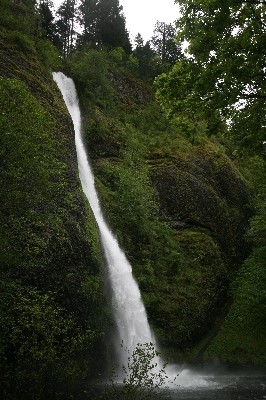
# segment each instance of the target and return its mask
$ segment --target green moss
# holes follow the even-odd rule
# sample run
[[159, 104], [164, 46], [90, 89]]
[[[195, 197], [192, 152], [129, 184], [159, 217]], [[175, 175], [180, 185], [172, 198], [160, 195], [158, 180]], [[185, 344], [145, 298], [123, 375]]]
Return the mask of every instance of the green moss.
[[[4, 223], [5, 229], [8, 233], [5, 239], [6, 246], [1, 254], [1, 265], [12, 264], [12, 258], [21, 264], [29, 263], [28, 258], [38, 257], [39, 261], [47, 242], [49, 232], [47, 228], [51, 222], [45, 213], [41, 212], [44, 199], [50, 191], [58, 191], [57, 185], [63, 172], [63, 166], [56, 157], [55, 143], [48, 132], [54, 128], [50, 117], [29, 92], [21, 82], [13, 80], [6, 80], [2, 78], [0, 82], [1, 88], [1, 133], [1, 161], [4, 166], [1, 176], [1, 199], [4, 206], [1, 210], [1, 219]], [[48, 231], [46, 237], [37, 234], [44, 230]], [[56, 220], [60, 225], [60, 217]], [[35, 219], [38, 212], [38, 220]], [[26, 252], [24, 249], [27, 242]], [[28, 256], [25, 258], [25, 251]]]
[[[33, 34], [37, 26], [37, 16], [34, 7], [34, 3], [30, 0], [25, 0], [22, 2], [18, 3], [7, 0], [1, 0], [0, 9], [0, 23], [1, 27], [9, 30], [10, 31], [16, 31], [16, 36], [21, 34], [22, 42], [25, 35]], [[28, 41], [29, 37], [25, 40]], [[24, 50], [22, 47], [22, 51]]]
[[[171, 158], [157, 158], [151, 161], [153, 181], [159, 193], [162, 212], [171, 219], [173, 226], [177, 226], [183, 223], [187, 228], [196, 229], [200, 228], [205, 229], [213, 236], [221, 248], [225, 256], [231, 264], [239, 262], [245, 254], [243, 237], [250, 214], [250, 194], [243, 178], [236, 169], [231, 160], [223, 154], [217, 154], [215, 146], [208, 144], [195, 145], [189, 152], [177, 151]], [[230, 240], [230, 246], [227, 245]]]
[[[117, 152], [116, 157], [102, 158], [94, 160], [95, 171], [97, 176], [96, 183], [107, 217], [132, 263], [134, 274], [138, 279], [150, 320], [159, 338], [160, 342], [166, 346], [180, 348], [194, 344], [204, 335], [211, 326], [214, 320], [214, 311], [218, 306], [226, 282], [227, 274], [219, 247], [211, 237], [210, 229], [216, 221], [211, 221], [212, 225], [202, 224], [195, 218], [194, 226], [190, 226], [190, 230], [178, 235], [164, 222], [160, 220], [158, 204], [156, 200], [156, 193], [150, 179], [150, 164], [153, 176], [156, 168], [165, 168], [165, 165], [178, 176], [176, 183], [171, 186], [171, 190], [179, 189], [183, 203], [174, 193], [173, 207], [177, 206], [184, 211], [188, 199], [191, 195], [191, 187], [187, 178], [188, 173], [181, 171], [179, 175], [177, 170], [173, 168], [173, 159], [156, 160], [147, 164], [145, 160], [146, 148], [139, 143], [137, 133], [127, 138], [126, 150], [121, 149]], [[207, 192], [214, 193], [216, 210], [223, 203], [214, 191], [203, 182], [205, 192], [201, 197], [203, 202]], [[164, 169], [162, 191], [167, 195], [169, 175]], [[204, 208], [199, 215], [206, 216], [208, 211]], [[181, 176], [185, 176], [184, 181], [185, 188], [182, 185]], [[97, 151], [97, 156], [102, 157], [104, 153]], [[197, 202], [192, 200], [192, 207], [196, 207]], [[90, 135], [88, 130], [87, 137], [90, 146]], [[109, 141], [112, 136], [110, 131]]]
[[[228, 283], [246, 253], [246, 245], [243, 237], [250, 214], [250, 193], [245, 181], [228, 155], [226, 148], [217, 143], [212, 142], [203, 135], [192, 143], [187, 141], [175, 125], [169, 123], [154, 100], [152, 88], [146, 88], [144, 83], [114, 65], [114, 60], [103, 52], [104, 63], [99, 72], [93, 69], [94, 52], [89, 50], [83, 60], [80, 53], [70, 66], [79, 88], [85, 115], [85, 139], [92, 161], [96, 177], [96, 184], [107, 219], [132, 264], [134, 275], [139, 283], [150, 321], [160, 341], [166, 348], [195, 359], [208, 345], [222, 321], [229, 300]], [[99, 103], [108, 86], [105, 79], [109, 79], [111, 102]], [[86, 58], [90, 64], [89, 71], [78, 73]]]
[[[20, 290], [36, 297], [25, 309], [22, 297], [17, 296], [17, 306], [21, 311], [21, 319], [12, 319], [12, 331], [21, 333], [16, 341], [16, 348], [29, 349], [29, 357], [21, 353], [21, 360], [16, 361], [12, 355], [13, 338], [5, 342], [5, 355], [1, 360], [2, 377], [1, 390], [5, 390], [5, 398], [23, 396], [23, 391], [30, 385], [26, 398], [37, 398], [38, 391], [46, 390], [46, 385], [52, 390], [55, 383], [59, 379], [71, 382], [96, 373], [103, 368], [104, 352], [103, 342], [108, 323], [107, 315], [109, 311], [106, 306], [101, 268], [102, 261], [98, 231], [90, 207], [86, 205], [79, 180], [72, 124], [58, 89], [51, 78], [40, 65], [37, 57], [33, 56], [29, 58], [17, 48], [13, 50], [9, 33], [0, 31], [1, 48], [0, 109], [1, 145], [0, 156], [2, 168], [0, 175], [1, 190], [0, 235], [0, 274], [3, 282], [10, 282], [15, 285], [14, 280], [19, 279]], [[58, 325], [51, 326], [45, 308], [55, 322], [57, 310], [62, 310], [62, 316], [58, 315]], [[24, 334], [28, 319], [33, 321], [32, 336]], [[5, 292], [1, 300], [8, 309], [9, 292]], [[1, 323], [0, 338], [6, 337], [5, 324]], [[79, 328], [67, 330], [68, 321], [72, 321]], [[67, 350], [67, 340], [74, 344], [73, 351]], [[53, 332], [54, 328], [62, 341], [56, 339]], [[64, 328], [61, 324], [61, 320], [66, 320], [65, 330], [59, 331]], [[16, 383], [11, 391], [11, 381], [13, 377]], [[61, 345], [65, 345], [66, 353], [61, 352]], [[39, 320], [35, 318], [35, 313], [41, 314]], [[34, 324], [41, 324], [40, 332]], [[32, 338], [31, 348], [27, 342]], [[95, 360], [95, 351], [100, 356]], [[42, 339], [46, 329], [48, 334]], [[34, 357], [38, 352], [40, 359]], [[51, 350], [57, 356], [51, 356]]]
[[265, 273], [266, 254], [265, 227], [266, 208], [265, 203], [265, 185], [261, 185], [259, 193], [260, 195], [257, 200], [257, 213], [251, 221], [251, 225], [248, 232], [248, 238], [253, 241], [253, 250], [238, 272], [232, 288], [233, 303], [226, 318], [217, 335], [211, 343], [206, 352], [206, 357], [212, 358], [218, 358], [222, 361], [246, 364], [265, 365], [266, 358], [265, 351], [266, 347], [265, 332], [266, 327], [265, 308], [266, 288]]
[[111, 116], [106, 114], [97, 107], [90, 109], [90, 119], [86, 121], [84, 129], [84, 135], [85, 141], [89, 142], [90, 150], [90, 157], [93, 159], [100, 157], [106, 158], [109, 157], [117, 157], [121, 149], [125, 148], [127, 140], [127, 133], [124, 126], [116, 120]]
[[205, 357], [212, 359], [219, 359], [230, 363], [243, 364], [265, 365], [266, 358], [265, 353], [265, 348], [266, 344], [264, 331], [266, 327], [265, 312], [265, 275], [263, 271], [263, 265], [265, 265], [265, 248], [262, 255], [255, 252], [252, 257], [245, 264], [243, 268], [239, 271], [236, 283], [237, 287], [235, 291], [234, 302], [225, 321], [217, 335], [208, 348]]
[[[223, 316], [230, 296], [228, 282], [247, 250], [243, 237], [250, 211], [249, 207], [250, 195], [244, 180], [227, 154], [227, 150], [218, 143], [212, 143], [203, 136], [193, 144], [182, 137], [182, 132], [168, 122], [153, 99], [153, 89], [120, 67], [116, 68], [114, 55], [90, 50], [74, 54], [67, 67], [76, 81], [84, 114], [84, 135], [95, 170], [97, 186], [106, 216], [132, 264], [134, 274], [139, 283], [151, 322], [161, 343], [169, 349], [192, 358], [201, 357], [238, 361], [263, 359], [262, 338], [256, 327], [263, 330], [262, 309], [258, 305], [262, 299], [257, 295], [251, 300], [235, 291], [234, 304], [224, 324]], [[98, 232], [90, 207], [84, 200], [78, 178], [72, 126], [59, 92], [46, 71], [49, 66], [57, 63], [56, 56], [47, 44], [38, 42], [36, 50], [25, 26], [23, 35], [8, 31], [0, 31], [1, 55], [1, 111], [1, 161], [4, 168], [1, 176], [3, 212], [0, 216], [1, 271], [5, 278], [17, 276], [21, 277], [21, 285], [34, 291], [36, 299], [42, 303], [41, 296], [53, 292], [53, 308], [62, 310], [79, 324], [82, 335], [88, 330], [96, 335], [95, 351], [100, 355], [101, 338], [111, 321], [104, 297], [100, 246]], [[255, 266], [260, 264], [254, 255], [254, 268], [240, 271], [243, 281], [238, 285], [247, 291], [247, 282], [253, 282], [251, 291], [264, 280], [255, 277]], [[86, 355], [85, 371], [94, 369], [93, 351]], [[244, 319], [236, 330], [238, 318]], [[222, 326], [219, 334], [211, 341], [217, 333], [218, 326]], [[38, 63], [41, 58], [45, 68]]]
[[177, 248], [179, 248], [179, 260], [177, 268], [168, 264], [165, 271], [158, 276], [161, 284], [156, 286], [157, 290], [150, 294], [144, 296], [146, 299], [148, 310], [160, 340], [166, 347], [175, 347], [181, 349], [196, 343], [208, 330], [213, 322], [214, 316], [213, 312], [216, 308], [223, 290], [226, 278], [226, 273], [219, 249], [212, 239], [203, 233], [189, 232], [176, 235]]

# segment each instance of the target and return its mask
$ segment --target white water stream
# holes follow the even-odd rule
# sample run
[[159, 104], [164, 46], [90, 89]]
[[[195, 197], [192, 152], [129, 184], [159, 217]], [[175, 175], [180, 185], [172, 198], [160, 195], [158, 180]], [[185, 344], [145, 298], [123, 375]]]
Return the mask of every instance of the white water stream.
[[[75, 132], [75, 141], [77, 153], [79, 172], [83, 190], [90, 204], [99, 228], [103, 247], [107, 263], [113, 295], [113, 307], [120, 338], [118, 339], [120, 345], [123, 340], [123, 345], [128, 349], [131, 354], [138, 343], [154, 343], [155, 340], [148, 323], [146, 312], [143, 304], [138, 286], [132, 274], [132, 269], [124, 253], [120, 248], [116, 239], [104, 220], [95, 187], [93, 174], [90, 166], [82, 140], [81, 131], [81, 118], [77, 95], [73, 81], [62, 73], [60, 72], [52, 74], [62, 94], [66, 105], [73, 121]], [[122, 350], [123, 354], [126, 351]]]
[[[53, 78], [57, 84], [60, 90], [73, 121], [75, 133], [75, 140], [78, 162], [79, 174], [83, 190], [91, 206], [98, 225], [105, 257], [107, 262], [108, 270], [112, 291], [112, 304], [119, 334], [116, 345], [121, 349], [120, 354], [120, 362], [125, 363], [127, 359], [128, 355], [125, 351], [126, 347], [131, 355], [137, 344], [153, 343], [156, 347], [155, 338], [149, 325], [145, 309], [138, 286], [132, 274], [132, 269], [124, 253], [120, 248], [116, 239], [107, 225], [102, 214], [97, 193], [95, 187], [94, 178], [82, 140], [81, 118], [78, 99], [75, 87], [72, 79], [67, 77], [61, 72], [53, 73]], [[190, 373], [187, 369], [178, 372], [176, 368], [170, 366], [167, 370], [167, 374], [171, 379], [179, 373], [176, 383], [183, 386], [205, 386], [206, 382], [198, 376]], [[160, 368], [161, 363], [159, 359], [155, 360]], [[123, 349], [120, 345], [123, 340]]]

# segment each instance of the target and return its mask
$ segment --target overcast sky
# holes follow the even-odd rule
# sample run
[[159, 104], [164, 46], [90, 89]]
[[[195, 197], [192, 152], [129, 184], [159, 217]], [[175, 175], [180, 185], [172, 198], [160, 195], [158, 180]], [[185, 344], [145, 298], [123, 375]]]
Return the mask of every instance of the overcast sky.
[[[178, 15], [178, 6], [174, 2], [174, 0], [120, 0], [119, 2], [123, 7], [123, 11], [126, 18], [126, 26], [129, 33], [132, 44], [134, 44], [134, 39], [139, 32], [143, 38], [145, 42], [150, 39], [153, 34], [153, 30], [157, 20], [161, 22], [172, 23], [177, 19]], [[56, 8], [64, 1], [62, 0], [52, 0]]]
[[160, 22], [173, 23], [177, 19], [178, 15], [178, 6], [174, 2], [174, 0], [120, 0], [120, 3], [123, 7], [124, 14], [126, 18], [126, 22], [127, 30], [129, 31], [131, 40], [133, 42], [136, 35], [139, 33], [141, 34], [145, 42], [150, 39], [153, 34], [153, 30], [156, 22], [158, 19]]

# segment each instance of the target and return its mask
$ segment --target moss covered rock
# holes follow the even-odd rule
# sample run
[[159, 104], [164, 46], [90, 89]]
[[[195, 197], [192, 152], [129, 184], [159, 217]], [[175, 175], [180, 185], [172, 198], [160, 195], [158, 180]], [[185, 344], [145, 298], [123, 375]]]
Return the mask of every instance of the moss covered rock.
[[250, 202], [251, 196], [246, 182], [228, 156], [222, 152], [220, 147], [213, 144], [208, 143], [190, 147], [190, 152], [181, 152], [177, 150], [171, 157], [151, 160], [152, 179], [158, 192], [161, 212], [170, 222], [172, 228], [179, 230], [203, 230], [212, 237], [219, 246], [223, 254], [223, 258], [232, 266], [243, 260], [246, 254], [245, 243], [243, 239], [243, 235], [247, 227], [247, 221], [251, 214]]
[[142, 102], [136, 92], [132, 97], [128, 111], [124, 105], [133, 89], [140, 93], [144, 87], [127, 81], [126, 91], [121, 79], [113, 79], [114, 98], [117, 103], [116, 112], [112, 107], [103, 111], [95, 107], [94, 112], [86, 113], [86, 130], [85, 134], [88, 150], [91, 155], [96, 176], [96, 182], [106, 216], [132, 264], [134, 274], [139, 283], [150, 321], [160, 342], [166, 349], [196, 358], [198, 352], [190, 353], [192, 349], [212, 332], [216, 330], [217, 318], [225, 313], [229, 303], [228, 285], [239, 265], [246, 255], [246, 245], [243, 237], [250, 214], [250, 194], [247, 184], [221, 145], [204, 138], [200, 143], [193, 145], [177, 134], [161, 114], [153, 100]]
[[[14, 45], [14, 34], [10, 31], [0, 30], [0, 115], [1, 145], [0, 156], [2, 168], [0, 174], [1, 195], [0, 232], [0, 276], [4, 287], [0, 320], [0, 371], [9, 371], [1, 385], [5, 398], [9, 398], [11, 385], [14, 396], [24, 390], [28, 380], [34, 381], [34, 370], [40, 368], [40, 374], [32, 386], [33, 393], [28, 394], [35, 399], [43, 381], [49, 386], [59, 378], [76, 381], [87, 374], [94, 374], [99, 368], [103, 369], [104, 351], [103, 341], [106, 321], [101, 252], [98, 231], [92, 212], [83, 194], [79, 180], [72, 122], [59, 91], [51, 76], [41, 65], [33, 41], [33, 48], [28, 47], [22, 51], [19, 46]], [[65, 370], [59, 369], [60, 337], [65, 341], [73, 344], [71, 351], [64, 356]], [[31, 313], [36, 314], [36, 324], [27, 335], [19, 334], [19, 330], [27, 328], [21, 326], [27, 319], [33, 324]], [[8, 305], [12, 287], [18, 289], [17, 306], [13, 313]], [[71, 322], [73, 328], [68, 333], [63, 324], [63, 317]], [[93, 361], [95, 351], [103, 355], [99, 362]], [[46, 314], [47, 309], [52, 309], [50, 323]], [[32, 342], [32, 347], [25, 350], [28, 342]], [[23, 319], [19, 314], [16, 310], [23, 310]], [[60, 319], [56, 325], [56, 314]], [[35, 308], [31, 311], [31, 302]], [[41, 311], [47, 306], [46, 312]]]

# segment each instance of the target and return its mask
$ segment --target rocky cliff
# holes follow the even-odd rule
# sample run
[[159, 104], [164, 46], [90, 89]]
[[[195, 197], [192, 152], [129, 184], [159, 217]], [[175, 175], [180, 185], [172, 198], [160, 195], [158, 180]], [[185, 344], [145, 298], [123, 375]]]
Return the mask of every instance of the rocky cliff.
[[[238, 332], [234, 323], [225, 323], [227, 315], [235, 306], [232, 288], [241, 265], [249, 250], [244, 237], [252, 211], [249, 185], [238, 170], [229, 149], [218, 140], [203, 136], [193, 143], [186, 139], [178, 127], [167, 120], [155, 100], [153, 88], [135, 76], [130, 65], [114, 58], [111, 52], [90, 50], [74, 53], [65, 66], [67, 73], [73, 77], [78, 89], [83, 112], [84, 136], [96, 176], [96, 183], [106, 217], [128, 257], [141, 290], [151, 324], [165, 353], [175, 360], [212, 360], [217, 358], [231, 362], [253, 362], [260, 365], [265, 353], [255, 351], [252, 340], [235, 341], [232, 348], [226, 346]], [[0, 35], [1, 174], [0, 253], [1, 298], [0, 303], [0, 370], [4, 382], [1, 389], [5, 397], [16, 398], [18, 393], [27, 398], [49, 394], [53, 387], [91, 377], [104, 368], [106, 335], [113, 323], [104, 295], [104, 277], [98, 232], [89, 206], [83, 196], [78, 176], [73, 127], [59, 91], [32, 37], [1, 28]], [[261, 335], [257, 335], [256, 349], [262, 347]]]
[[[103, 318], [105, 303], [103, 289], [102, 261], [97, 227], [90, 208], [84, 197], [79, 180], [72, 122], [59, 91], [49, 72], [44, 68], [34, 47], [26, 46], [28, 40], [11, 31], [2, 29], [0, 33], [0, 68], [1, 148], [0, 152], [1, 164], [0, 180], [1, 188], [0, 237], [1, 248], [0, 257], [1, 294], [0, 307], [0, 354], [1, 388], [6, 398], [26, 391], [28, 398], [36, 396], [43, 391], [49, 391], [49, 385], [53, 385], [56, 381], [94, 374], [98, 369], [102, 370], [104, 329]], [[99, 362], [93, 361], [95, 351], [102, 355]], [[24, 49], [19, 41], [25, 42]]]
[[[80, 83], [80, 95], [83, 99], [84, 133], [97, 178], [96, 182], [106, 215], [133, 265], [134, 274], [138, 280], [148, 312], [149, 319], [162, 346], [174, 357], [194, 360], [203, 358], [206, 349], [219, 330], [232, 303], [230, 286], [241, 264], [249, 252], [244, 236], [252, 210], [251, 201], [252, 195], [248, 184], [239, 171], [229, 150], [221, 142], [203, 137], [192, 143], [185, 139], [179, 129], [167, 121], [155, 101], [151, 88], [146, 88], [143, 82], [121, 69], [114, 70], [111, 62], [106, 69], [104, 88], [109, 88], [109, 106], [105, 107], [83, 96], [89, 85], [85, 77], [75, 76], [75, 65], [71, 72], [78, 81], [83, 81], [83, 89]], [[94, 64], [92, 56], [87, 55], [87, 75]], [[100, 99], [100, 85], [96, 91]], [[129, 85], [131, 90], [125, 90]]]

